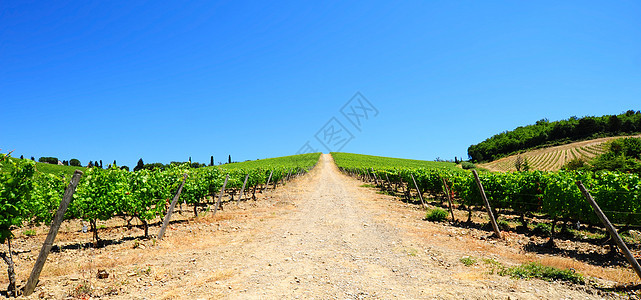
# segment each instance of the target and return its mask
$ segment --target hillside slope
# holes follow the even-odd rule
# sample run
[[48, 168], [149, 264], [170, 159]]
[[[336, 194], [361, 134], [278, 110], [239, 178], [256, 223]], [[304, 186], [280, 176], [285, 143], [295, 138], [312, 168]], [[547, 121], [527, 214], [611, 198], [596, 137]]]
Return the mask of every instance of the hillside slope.
[[[609, 137], [577, 142], [564, 145], [538, 149], [530, 151], [520, 154], [520, 156], [527, 159], [531, 170], [553, 171], [558, 170], [567, 162], [575, 158], [582, 157], [587, 159], [591, 159], [597, 155], [605, 152], [605, 142], [622, 137], [641, 137], [641, 135], [628, 136]], [[505, 172], [510, 171], [516, 171], [515, 162], [519, 155], [512, 155], [487, 163], [477, 165], [480, 167], [485, 168], [491, 171]]]

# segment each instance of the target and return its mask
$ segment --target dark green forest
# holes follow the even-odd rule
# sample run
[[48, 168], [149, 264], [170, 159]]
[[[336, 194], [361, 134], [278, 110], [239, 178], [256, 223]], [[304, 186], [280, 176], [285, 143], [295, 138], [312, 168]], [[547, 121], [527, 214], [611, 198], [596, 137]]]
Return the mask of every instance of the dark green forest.
[[506, 131], [495, 135], [478, 144], [468, 147], [468, 154], [471, 160], [475, 162], [491, 161], [506, 156], [526, 150], [537, 148], [564, 144], [572, 142], [602, 137], [633, 134], [641, 132], [641, 111], [630, 110], [622, 114], [616, 115], [606, 115], [598, 117], [588, 116], [580, 118], [574, 117], [563, 120], [550, 122], [546, 119], [539, 120], [534, 125], [522, 126], [510, 131]]

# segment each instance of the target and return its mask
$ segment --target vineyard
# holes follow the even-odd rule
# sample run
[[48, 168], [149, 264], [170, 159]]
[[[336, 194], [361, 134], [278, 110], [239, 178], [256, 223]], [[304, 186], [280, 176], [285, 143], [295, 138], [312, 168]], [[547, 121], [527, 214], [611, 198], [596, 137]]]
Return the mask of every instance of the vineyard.
[[[316, 153], [190, 169], [187, 164], [167, 166], [163, 169], [128, 172], [115, 166], [109, 169], [89, 168], [84, 171], [64, 217], [66, 224], [86, 224], [87, 237], [92, 239], [93, 245], [78, 244], [70, 247], [86, 247], [111, 251], [117, 223], [138, 223], [141, 236], [128, 247], [138, 249], [142, 243], [154, 245], [159, 237], [154, 229], [169, 214], [171, 198], [176, 198], [181, 211], [190, 213], [179, 218], [213, 215], [221, 207], [244, 200], [255, 199], [267, 188], [273, 189], [298, 175], [305, 174], [318, 163], [320, 154]], [[637, 255], [641, 249], [641, 239], [635, 229], [640, 228], [641, 202], [638, 190], [641, 185], [641, 178], [635, 174], [612, 172], [527, 171], [502, 173], [482, 172], [478, 175], [502, 232], [515, 239], [513, 232], [523, 235], [523, 250], [527, 252], [557, 254], [574, 258], [600, 268], [587, 273], [594, 277], [603, 265], [620, 270], [630, 278], [623, 258], [605, 254], [616, 252], [597, 217], [577, 186], [575, 181], [582, 181], [610, 220], [619, 227], [626, 241]], [[392, 195], [413, 206], [430, 208], [426, 219], [432, 220], [430, 213], [441, 207], [454, 209], [451, 214], [446, 212], [440, 219], [455, 219], [442, 230], [457, 232], [463, 230], [491, 231], [482, 197], [472, 172], [462, 169], [456, 163], [423, 161], [344, 153], [330, 153], [338, 170], [366, 182], [365, 187], [376, 187], [379, 194]], [[11, 253], [13, 235], [37, 224], [50, 224], [61, 201], [69, 180], [54, 174], [41, 172], [32, 161], [4, 158], [0, 172], [0, 193], [2, 204], [1, 237]], [[334, 175], [347, 178], [336, 171], [332, 174], [325, 155], [322, 175], [312, 171], [319, 185], [310, 188], [311, 197], [304, 201], [314, 209], [302, 208], [306, 217], [289, 219], [307, 224], [297, 230], [303, 237], [312, 232], [323, 237], [309, 237], [308, 243], [325, 245], [325, 239], [333, 239], [332, 243], [343, 244], [346, 235], [333, 236], [326, 226], [334, 226], [339, 219], [356, 234], [371, 223], [342, 213], [354, 214], [342, 201], [351, 196]], [[235, 205], [231, 208], [239, 219], [234, 224], [242, 224], [247, 217], [246, 207]], [[275, 237], [275, 245], [281, 245], [295, 225], [290, 222], [286, 232]], [[261, 226], [264, 217], [274, 212], [266, 209], [259, 219], [253, 219], [248, 227]], [[300, 254], [301, 244], [293, 240], [288, 251]], [[490, 238], [468, 231], [472, 235], [465, 237], [483, 241]], [[24, 233], [15, 244], [22, 249], [26, 246]], [[367, 242], [371, 238], [363, 236], [364, 248], [378, 247]], [[584, 282], [580, 274], [572, 277], [579, 283]], [[286, 203], [298, 197], [285, 195]], [[268, 247], [266, 253], [279, 253]], [[341, 213], [333, 214], [334, 209], [341, 209]], [[311, 175], [301, 178], [309, 182]], [[315, 222], [303, 222], [313, 217]], [[264, 266], [265, 262], [258, 260], [257, 264]], [[446, 204], [449, 197], [454, 205]], [[274, 235], [267, 229], [266, 236]], [[373, 198], [364, 198], [368, 204]], [[225, 198], [220, 205], [218, 201], [221, 197]]]
[[[600, 172], [571, 172], [561, 171], [553, 172], [530, 171], [501, 173], [482, 172], [478, 175], [493, 208], [507, 211], [519, 215], [524, 222], [526, 214], [544, 216], [555, 221], [600, 225], [598, 220], [576, 185], [576, 181], [582, 181], [611, 220], [627, 227], [641, 225], [641, 194], [638, 190], [641, 186], [641, 176], [634, 174], [604, 171]], [[473, 207], [482, 207], [483, 203], [478, 187], [470, 171], [452, 168], [450, 164], [428, 162], [422, 167], [416, 163], [406, 164], [405, 159], [387, 159], [376, 162], [376, 157], [343, 153], [332, 153], [339, 168], [345, 172], [371, 180], [380, 180], [379, 186], [387, 188], [394, 184], [396, 190], [401, 186], [408, 197], [411, 189], [418, 190], [419, 194], [444, 195], [444, 181], [448, 184], [454, 199], [471, 213]]]
[[[423, 164], [404, 160], [343, 153], [332, 153], [338, 167], [343, 172], [367, 182], [371, 182], [385, 193], [398, 196], [406, 201], [415, 202], [420, 200], [424, 207], [431, 197], [431, 205], [449, 207], [451, 212], [435, 209], [427, 213], [426, 220], [447, 220], [450, 213], [453, 224], [460, 224], [465, 227], [476, 226], [488, 229], [494, 227], [495, 236], [501, 237], [501, 231], [512, 231], [531, 236], [537, 235], [547, 237], [549, 241], [543, 244], [529, 244], [524, 251], [541, 251], [569, 255], [574, 258], [581, 257], [594, 264], [611, 264], [614, 259], [622, 267], [624, 261], [620, 255], [616, 260], [614, 254], [618, 248], [640, 277], [641, 268], [636, 260], [641, 249], [641, 236], [637, 230], [641, 224], [641, 192], [641, 178], [638, 174], [607, 171], [590, 172], [586, 171], [558, 172], [531, 171], [499, 173], [470, 171], [459, 169], [454, 169], [447, 163], [438, 164], [430, 162]], [[596, 212], [578, 186], [581, 182], [602, 211]], [[609, 250], [609, 260], [595, 255], [594, 251], [606, 244]], [[474, 211], [483, 211], [484, 207], [490, 220], [486, 218], [472, 220]], [[466, 219], [456, 219], [454, 209], [467, 212]], [[600, 220], [598, 213], [603, 213], [610, 222]], [[557, 238], [563, 241], [563, 246], [554, 242]], [[616, 230], [609, 222], [615, 223], [620, 229]], [[442, 199], [448, 199], [449, 205], [445, 205]], [[428, 195], [428, 201], [424, 201], [423, 194]], [[631, 253], [626, 243], [635, 251]], [[577, 251], [584, 246], [584, 251]], [[624, 238], [617, 236], [616, 231]]]
[[[231, 197], [254, 197], [257, 190], [262, 191], [270, 183], [274, 187], [288, 179], [306, 172], [315, 165], [320, 154], [316, 153], [252, 161], [192, 169], [187, 165], [174, 165], [163, 170], [142, 170], [130, 173], [115, 166], [109, 169], [93, 168], [87, 169], [81, 179], [73, 199], [65, 215], [65, 219], [81, 219], [90, 223], [97, 242], [99, 238], [95, 226], [96, 220], [105, 220], [116, 217], [139, 219], [146, 226], [148, 221], [164, 215], [168, 200], [175, 194], [184, 174], [188, 175], [179, 199], [181, 203], [191, 205], [196, 215], [198, 210], [208, 206], [215, 195], [220, 192], [228, 175], [225, 190]], [[0, 212], [6, 222], [0, 225], [0, 237], [2, 242], [11, 237], [11, 228], [25, 223], [50, 223], [54, 213], [59, 205], [66, 187], [65, 177], [37, 171], [34, 163], [29, 160], [19, 160], [13, 159], [4, 161], [0, 173], [3, 177], [1, 182], [2, 200], [9, 209]], [[238, 195], [242, 186], [246, 186], [242, 195]]]
[[[111, 169], [89, 168], [85, 170], [64, 216], [65, 220], [79, 219], [89, 224], [96, 245], [101, 244], [97, 222], [121, 217], [129, 223], [134, 219], [138, 219], [144, 226], [144, 237], [149, 236], [149, 225], [152, 220], [166, 216], [170, 198], [179, 195], [179, 203], [193, 207], [194, 215], [198, 216], [198, 211], [210, 211], [217, 194], [220, 202], [223, 191], [231, 197], [229, 201], [239, 201], [243, 198], [256, 198], [256, 193], [264, 191], [270, 185], [274, 188], [279, 184], [308, 171], [317, 163], [320, 153], [316, 153], [229, 164], [212, 167], [190, 168], [188, 164], [171, 166], [162, 170], [140, 170], [136, 172], [129, 172], [112, 165]], [[9, 247], [15, 229], [27, 224], [50, 224], [60, 204], [67, 185], [66, 177], [38, 171], [33, 160], [11, 159], [4, 154], [0, 158], [0, 243], [8, 243]]]

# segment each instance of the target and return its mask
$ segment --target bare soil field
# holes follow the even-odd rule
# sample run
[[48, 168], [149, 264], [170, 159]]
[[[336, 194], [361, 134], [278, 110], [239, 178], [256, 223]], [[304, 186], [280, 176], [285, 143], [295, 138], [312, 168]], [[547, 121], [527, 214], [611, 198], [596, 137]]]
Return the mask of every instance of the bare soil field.
[[[35, 293], [28, 298], [65, 299], [81, 298], [134, 299], [441, 299], [592, 299], [637, 297], [613, 292], [607, 289], [617, 284], [638, 280], [630, 269], [616, 265], [604, 267], [568, 257], [526, 250], [528, 244], [543, 242], [507, 231], [503, 240], [491, 239], [488, 231], [425, 221], [425, 211], [418, 205], [402, 202], [393, 196], [379, 194], [375, 189], [362, 187], [362, 182], [340, 173], [328, 154], [323, 154], [319, 163], [311, 172], [259, 197], [257, 201], [242, 201], [239, 206], [229, 203], [213, 217], [208, 213], [195, 217], [186, 213], [177, 216], [162, 241], [142, 238], [142, 228], [129, 229], [116, 219], [106, 224], [99, 234], [112, 242], [100, 248], [89, 247], [91, 234], [78, 231], [82, 225], [77, 221], [64, 223], [56, 243], [58, 249], [50, 255]], [[521, 279], [497, 275], [483, 259], [510, 266], [532, 261], [575, 269], [589, 277], [591, 283], [584, 285]], [[13, 243], [18, 279], [24, 284], [46, 233], [46, 227], [38, 227], [35, 236], [25, 236], [22, 228]], [[465, 257], [476, 257], [479, 262], [466, 266], [460, 261]], [[103, 279], [96, 278], [101, 269], [110, 275]], [[153, 235], [159, 230], [157, 225], [149, 229]], [[463, 219], [463, 211], [457, 211], [457, 218]], [[5, 276], [0, 283], [6, 286], [7, 280]]]

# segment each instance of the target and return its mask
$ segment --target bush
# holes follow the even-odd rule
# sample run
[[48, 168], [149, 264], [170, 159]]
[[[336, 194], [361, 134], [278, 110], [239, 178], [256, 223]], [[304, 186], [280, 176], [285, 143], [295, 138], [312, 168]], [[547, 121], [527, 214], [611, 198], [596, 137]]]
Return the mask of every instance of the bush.
[[426, 220], [430, 221], [435, 222], [445, 221], [447, 219], [448, 213], [447, 211], [441, 208], [436, 208], [427, 212], [426, 216]]
[[580, 157], [579, 158], [575, 158], [569, 161], [564, 165], [563, 165], [561, 169], [564, 170], [577, 170], [584, 169], [586, 166], [586, 161], [584, 158]]
[[58, 164], [58, 158], [54, 157], [40, 157], [38, 161], [42, 163], [57, 164]]
[[464, 169], [475, 169], [476, 167], [476, 165], [470, 162], [465, 161], [461, 163], [461, 167]]
[[69, 161], [69, 165], [72, 166], [80, 167], [82, 166], [80, 161], [77, 159], [74, 158]]

